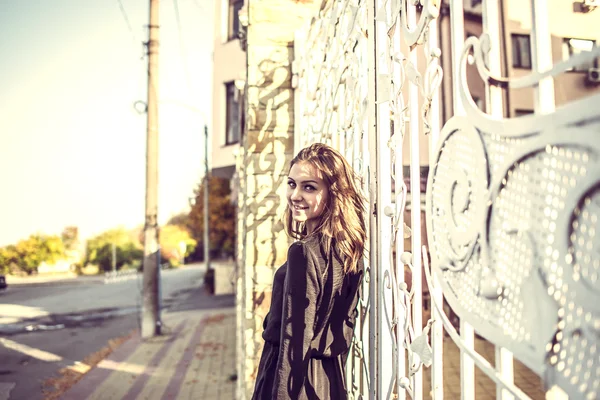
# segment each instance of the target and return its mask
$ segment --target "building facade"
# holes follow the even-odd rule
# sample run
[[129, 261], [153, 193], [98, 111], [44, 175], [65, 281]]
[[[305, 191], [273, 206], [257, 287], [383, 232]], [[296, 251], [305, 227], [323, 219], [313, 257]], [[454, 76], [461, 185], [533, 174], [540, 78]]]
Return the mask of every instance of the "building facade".
[[227, 0], [218, 2], [215, 8], [214, 40], [213, 57], [214, 66], [213, 73], [213, 88], [212, 95], [213, 99], [212, 120], [213, 127], [210, 140], [211, 146], [210, 150], [211, 170], [212, 175], [223, 178], [231, 179], [234, 173], [236, 157], [238, 153], [243, 130], [244, 119], [243, 92], [246, 74], [246, 54], [243, 49], [240, 39], [240, 22], [238, 14], [242, 9], [244, 4], [243, 0]]
[[[550, 31], [552, 44], [552, 58], [554, 65], [567, 60], [573, 55], [588, 51], [600, 44], [600, 30], [596, 28], [600, 22], [600, 10], [596, 1], [567, 2], [551, 0], [548, 3], [548, 26]], [[512, 79], [526, 76], [532, 73], [532, 46], [531, 5], [514, 0], [504, 0], [499, 2], [501, 59], [501, 76]], [[584, 98], [600, 91], [600, 65], [598, 59], [571, 69], [568, 73], [557, 76], [554, 83], [554, 92], [556, 107], [575, 100]], [[534, 109], [534, 92], [532, 88], [520, 89], [504, 88], [503, 93], [503, 108], [505, 117], [516, 117], [533, 113]], [[482, 18], [483, 4], [482, 0], [464, 0], [465, 39], [470, 36], [479, 37], [483, 31]], [[440, 21], [440, 41], [442, 52], [442, 64], [446, 77], [452, 73], [452, 64], [449, 58], [451, 34], [449, 12], [449, 1], [445, 0]], [[470, 91], [481, 110], [486, 110], [485, 84], [478, 76], [475, 66], [469, 66], [467, 77]], [[453, 115], [452, 98], [452, 79], [444, 79], [442, 96], [444, 104], [442, 118], [444, 122]]]

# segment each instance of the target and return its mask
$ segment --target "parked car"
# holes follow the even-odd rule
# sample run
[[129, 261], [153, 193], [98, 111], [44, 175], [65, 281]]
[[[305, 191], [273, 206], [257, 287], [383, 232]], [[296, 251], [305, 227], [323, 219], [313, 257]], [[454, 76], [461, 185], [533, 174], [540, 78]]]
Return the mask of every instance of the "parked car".
[[4, 275], [0, 275], [0, 289], [6, 289], [7, 287], [6, 279]]

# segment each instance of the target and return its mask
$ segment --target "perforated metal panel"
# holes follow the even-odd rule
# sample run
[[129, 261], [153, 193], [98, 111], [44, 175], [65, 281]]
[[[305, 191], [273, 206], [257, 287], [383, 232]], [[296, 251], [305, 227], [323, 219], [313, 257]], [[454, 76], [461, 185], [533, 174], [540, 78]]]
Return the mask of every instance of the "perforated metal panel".
[[458, 315], [468, 321], [477, 332], [492, 342], [508, 349], [529, 367], [543, 377], [547, 387], [557, 384], [575, 398], [599, 398], [600, 375], [598, 347], [600, 343], [600, 242], [596, 235], [600, 226], [600, 125], [594, 103], [600, 101], [600, 96], [560, 108], [552, 115], [523, 117], [510, 120], [494, 120], [477, 109], [472, 100], [467, 102], [467, 117], [456, 117], [447, 123], [441, 134], [439, 150], [431, 172], [428, 190], [430, 219], [430, 250], [434, 260], [434, 269], [440, 274], [446, 299]]

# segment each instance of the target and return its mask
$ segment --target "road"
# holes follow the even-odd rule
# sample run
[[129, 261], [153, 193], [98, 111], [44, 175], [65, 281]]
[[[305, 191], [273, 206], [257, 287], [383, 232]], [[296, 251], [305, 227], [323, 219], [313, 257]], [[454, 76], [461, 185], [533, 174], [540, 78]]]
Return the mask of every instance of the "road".
[[[133, 279], [104, 284], [102, 280], [79, 282], [60, 282], [41, 286], [13, 285], [6, 291], [0, 291], [0, 400], [11, 399], [42, 399], [42, 381], [57, 375], [59, 369], [73, 365], [105, 346], [109, 340], [139, 328], [139, 316], [142, 280], [140, 276]], [[163, 271], [161, 281], [163, 313], [185, 301], [189, 294], [201, 286], [205, 270], [203, 265], [192, 265], [185, 268]]]

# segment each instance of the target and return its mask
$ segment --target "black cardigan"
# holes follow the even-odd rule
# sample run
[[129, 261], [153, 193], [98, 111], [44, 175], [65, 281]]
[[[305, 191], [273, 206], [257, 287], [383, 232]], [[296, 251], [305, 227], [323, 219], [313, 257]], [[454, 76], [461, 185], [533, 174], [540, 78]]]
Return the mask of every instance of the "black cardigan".
[[263, 337], [265, 342], [253, 398], [258, 399], [270, 399], [329, 398], [342, 399], [346, 398], [345, 376], [344, 369], [346, 357], [351, 343], [356, 318], [359, 293], [363, 272], [361, 259], [356, 273], [344, 274], [342, 260], [337, 256], [334, 243], [329, 254], [325, 254], [319, 236], [315, 235], [290, 245], [287, 262], [277, 270], [274, 279], [270, 311], [265, 319]]

